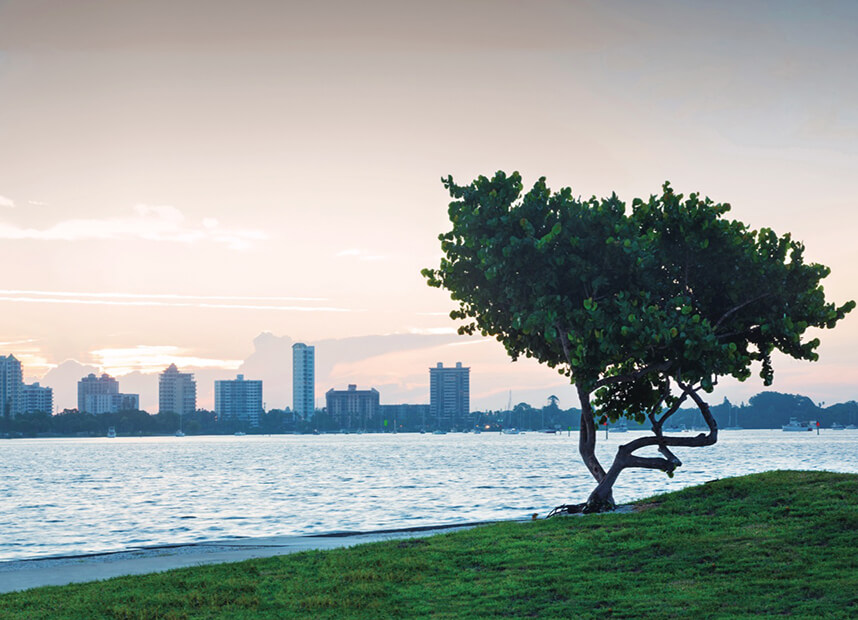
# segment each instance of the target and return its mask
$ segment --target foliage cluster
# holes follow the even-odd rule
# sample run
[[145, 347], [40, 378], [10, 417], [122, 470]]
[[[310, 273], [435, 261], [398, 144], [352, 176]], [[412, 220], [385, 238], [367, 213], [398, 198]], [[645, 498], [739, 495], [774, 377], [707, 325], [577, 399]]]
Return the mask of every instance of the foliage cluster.
[[525, 194], [519, 173], [498, 172], [492, 179], [481, 176], [467, 186], [458, 186], [450, 176], [442, 181], [453, 199], [448, 208], [452, 229], [439, 237], [444, 255], [438, 268], [423, 270], [430, 286], [447, 288], [459, 306], [450, 317], [465, 321], [459, 332], [496, 337], [512, 358], [533, 357], [565, 374], [587, 394], [594, 392], [602, 414], [613, 420], [625, 416], [639, 420], [675, 403], [668, 382], [711, 390], [719, 375], [747, 379], [757, 361], [766, 386], [773, 380], [771, 356], [776, 349], [798, 359], [815, 360], [819, 339], [803, 339], [809, 328], [831, 327], [854, 306], [854, 301], [839, 306], [826, 302], [820, 281], [830, 272], [826, 266], [804, 262], [804, 246], [787, 235], [779, 236], [769, 229], [753, 230], [742, 223], [725, 217], [731, 207], [692, 193], [686, 197], [665, 184], [661, 195], [633, 201], [630, 209], [616, 196], [581, 200], [568, 187], [552, 193], [543, 177]]

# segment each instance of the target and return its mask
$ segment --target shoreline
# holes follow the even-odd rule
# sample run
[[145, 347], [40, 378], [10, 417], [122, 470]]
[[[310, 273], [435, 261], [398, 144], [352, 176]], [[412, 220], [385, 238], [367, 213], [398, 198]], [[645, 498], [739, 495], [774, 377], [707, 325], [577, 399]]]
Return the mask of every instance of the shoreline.
[[62, 556], [47, 556], [16, 560], [0, 561], [0, 594], [46, 586], [56, 586], [102, 580], [121, 576], [154, 573], [180, 568], [283, 555], [304, 551], [333, 549], [380, 541], [426, 537], [441, 533], [457, 531], [500, 522], [529, 522], [528, 518], [497, 521], [486, 521], [357, 532], [339, 531], [308, 535], [254, 537], [132, 548], [118, 551]]

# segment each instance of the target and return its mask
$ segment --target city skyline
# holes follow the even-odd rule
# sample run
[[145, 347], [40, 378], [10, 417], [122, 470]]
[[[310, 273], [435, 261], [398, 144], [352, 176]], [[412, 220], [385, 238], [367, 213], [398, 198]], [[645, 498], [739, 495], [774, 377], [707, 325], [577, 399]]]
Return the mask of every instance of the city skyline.
[[[563, 376], [530, 360], [511, 363], [497, 342], [456, 336], [447, 294], [426, 286], [419, 269], [438, 264], [438, 234], [448, 229], [443, 174], [462, 182], [500, 169], [521, 171], [528, 186], [544, 174], [553, 189], [569, 185], [577, 195], [617, 195], [626, 200], [655, 193], [667, 178], [679, 192], [697, 191], [733, 205], [731, 217], [803, 240], [808, 259], [831, 267], [825, 291], [837, 303], [858, 297], [858, 250], [852, 240], [858, 185], [858, 82], [856, 75], [858, 8], [846, 1], [813, 6], [754, 1], [739, 8], [700, 3], [438, 3], [422, 7], [379, 2], [310, 5], [184, 1], [180, 3], [115, 4], [10, 1], [0, 7], [0, 260], [5, 267], [0, 290], [0, 354], [14, 354], [25, 366], [24, 381], [52, 386], [56, 407], [73, 406], [59, 384], [67, 374], [110, 373], [141, 396], [141, 408], [156, 410], [157, 375], [172, 362], [198, 378], [200, 406], [213, 407], [213, 382], [243, 374], [265, 381], [268, 406], [291, 405], [291, 345], [297, 341], [317, 344], [316, 404], [329, 386], [376, 385], [386, 402], [410, 402], [430, 389], [423, 368], [440, 360], [472, 366], [471, 407], [501, 409], [509, 398], [538, 404], [554, 393], [568, 407], [578, 403]], [[853, 314], [822, 338], [819, 363], [776, 359], [774, 389], [832, 403], [858, 399], [858, 318]], [[710, 399], [739, 402], [765, 389], [756, 375], [743, 384], [724, 379]]]

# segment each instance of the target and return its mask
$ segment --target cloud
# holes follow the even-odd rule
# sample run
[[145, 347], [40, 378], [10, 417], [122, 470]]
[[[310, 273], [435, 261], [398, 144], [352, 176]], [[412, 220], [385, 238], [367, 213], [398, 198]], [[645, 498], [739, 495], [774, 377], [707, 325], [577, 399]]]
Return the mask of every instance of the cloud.
[[173, 363], [182, 367], [226, 369], [231, 370], [237, 369], [244, 361], [235, 360], [207, 358], [195, 356], [176, 346], [157, 346], [139, 345], [134, 347], [116, 348], [107, 348], [91, 351], [91, 355], [104, 370], [110, 374], [119, 376], [128, 374], [136, 371], [146, 373], [160, 372]]
[[11, 208], [15, 207], [15, 205], [14, 201], [4, 196], [0, 195], [0, 207], [7, 207]]
[[37, 342], [38, 339], [28, 338], [26, 339], [18, 339], [12, 340], [0, 341], [0, 346], [6, 346], [4, 347], [15, 345], [22, 345]]
[[[320, 312], [343, 313], [360, 311], [354, 309], [314, 304], [306, 305], [297, 305], [312, 302], [326, 301], [325, 298], [240, 296], [207, 296], [160, 294], [107, 293], [21, 290], [13, 289], [6, 290], [0, 289], [0, 301], [23, 303], [139, 307], [159, 307], [223, 309], [262, 310], [289, 312]], [[281, 302], [292, 302], [287, 304]]]
[[26, 290], [10, 289], [0, 289], [0, 295], [33, 295], [63, 297], [75, 297], [84, 298], [89, 297], [106, 298], [155, 299], [180, 300], [217, 300], [284, 301], [326, 301], [326, 298], [316, 297], [249, 296], [192, 295], [184, 294], [148, 294], [105, 292], [83, 292]]
[[37, 206], [47, 206], [47, 203], [41, 201], [33, 200], [28, 200], [28, 204], [30, 205]]
[[451, 335], [458, 333], [456, 327], [415, 327], [409, 328], [408, 332], [413, 334], [436, 335], [450, 334]]
[[53, 388], [54, 404], [55, 410], [61, 411], [66, 408], [77, 408], [77, 382], [83, 377], [91, 373], [98, 373], [99, 369], [95, 366], [82, 364], [74, 360], [66, 360], [50, 369], [41, 379], [40, 384]]
[[231, 249], [248, 249], [255, 242], [266, 240], [268, 236], [264, 231], [239, 229], [223, 229], [214, 218], [205, 218], [200, 225], [187, 224], [184, 214], [178, 209], [169, 205], [157, 205], [137, 204], [129, 216], [98, 219], [72, 219], [59, 222], [46, 229], [25, 228], [0, 221], [0, 239], [23, 240], [68, 241], [116, 240], [137, 239], [151, 241], [190, 243], [205, 241], [227, 245]]
[[351, 257], [363, 261], [375, 261], [387, 259], [387, 256], [371, 254], [364, 250], [356, 249], [352, 248], [343, 250], [334, 255], [337, 258], [342, 258]]

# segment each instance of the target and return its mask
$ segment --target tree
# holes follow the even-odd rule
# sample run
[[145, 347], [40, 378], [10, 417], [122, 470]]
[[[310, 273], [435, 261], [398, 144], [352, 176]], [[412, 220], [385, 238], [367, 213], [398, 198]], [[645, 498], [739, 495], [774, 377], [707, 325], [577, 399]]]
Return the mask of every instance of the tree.
[[[499, 172], [491, 179], [481, 176], [467, 186], [456, 185], [451, 177], [441, 179], [453, 199], [448, 210], [453, 229], [439, 236], [443, 255], [438, 268], [422, 270], [430, 286], [447, 289], [458, 306], [449, 316], [463, 322], [458, 333], [490, 335], [503, 344], [511, 358], [532, 357], [565, 375], [574, 385], [582, 407], [578, 452], [597, 483], [585, 504], [559, 507], [565, 512], [612, 510], [612, 487], [621, 471], [631, 466], [661, 470], [671, 476], [681, 464], [672, 449], [712, 445], [717, 441], [717, 425], [703, 396], [725, 375], [746, 381], [756, 363], [765, 385], [773, 381], [772, 354], [776, 350], [797, 359], [816, 360], [819, 340], [804, 338], [810, 328], [832, 328], [856, 305], [851, 301], [839, 306], [826, 301], [820, 281], [830, 273], [826, 266], [804, 262], [804, 245], [765, 228], [757, 231], [725, 216], [731, 207], [691, 194], [686, 198], [665, 183], [661, 195], [633, 201], [630, 210], [618, 197], [579, 199], [567, 188], [552, 193], [543, 177], [524, 195], [520, 174]], [[595, 455], [597, 423], [623, 418], [652, 424], [652, 436], [640, 437], [620, 447], [607, 471]], [[693, 437], [664, 436], [661, 428], [688, 398], [698, 407], [709, 430]], [[656, 446], [661, 456], [645, 458], [634, 453], [646, 447]]]

